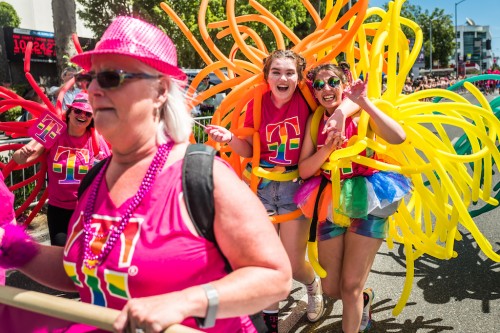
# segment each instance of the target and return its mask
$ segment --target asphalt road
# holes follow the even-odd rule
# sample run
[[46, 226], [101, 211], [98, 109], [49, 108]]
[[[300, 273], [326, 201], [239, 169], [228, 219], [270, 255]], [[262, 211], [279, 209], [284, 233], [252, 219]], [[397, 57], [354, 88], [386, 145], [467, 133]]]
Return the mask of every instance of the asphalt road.
[[[480, 250], [468, 231], [460, 228], [464, 240], [456, 243], [455, 248], [459, 257], [446, 261], [438, 260], [428, 256], [424, 256], [415, 262], [415, 277], [411, 294], [405, 308], [397, 317], [393, 316], [392, 311], [402, 292], [406, 272], [405, 257], [402, 246], [395, 244], [394, 249], [388, 249], [387, 244], [383, 244], [375, 260], [367, 285], [376, 291], [373, 306], [374, 327], [369, 332], [419, 333], [457, 332], [461, 333], [490, 332], [500, 332], [500, 263], [496, 263], [486, 257]], [[323, 319], [313, 324], [307, 322], [305, 315], [305, 290], [299, 283], [294, 283], [291, 295], [281, 303], [279, 330], [281, 333], [310, 332], [341, 332], [341, 321], [342, 305], [340, 301], [335, 302], [327, 301], [327, 313]], [[476, 217], [475, 223], [492, 244], [495, 252], [500, 254], [500, 209], [497, 208]], [[26, 278], [19, 273], [13, 271], [7, 279], [8, 285], [69, 297], [73, 296], [43, 287]], [[47, 242], [47, 236], [43, 217], [32, 231], [40, 241]], [[492, 182], [500, 185], [500, 176], [497, 169]], [[488, 99], [495, 97], [490, 95]]]

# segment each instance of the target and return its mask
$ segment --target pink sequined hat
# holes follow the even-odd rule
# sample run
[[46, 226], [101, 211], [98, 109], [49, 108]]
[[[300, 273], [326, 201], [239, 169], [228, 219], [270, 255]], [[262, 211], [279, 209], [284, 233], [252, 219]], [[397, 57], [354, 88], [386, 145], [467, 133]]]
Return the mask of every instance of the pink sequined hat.
[[177, 67], [177, 60], [176, 47], [168, 36], [158, 28], [141, 20], [135, 18], [123, 16], [118, 16], [110, 25], [106, 30], [94, 50], [82, 53], [72, 57], [71, 61], [86, 70], [90, 70], [92, 62], [92, 56], [105, 54], [124, 55], [139, 60], [162, 73], [178, 79], [182, 81], [186, 81], [186, 76], [182, 70]]
[[79, 92], [75, 97], [70, 107], [78, 109], [84, 111], [88, 112], [93, 113], [93, 110], [88, 100], [88, 94], [83, 92]]

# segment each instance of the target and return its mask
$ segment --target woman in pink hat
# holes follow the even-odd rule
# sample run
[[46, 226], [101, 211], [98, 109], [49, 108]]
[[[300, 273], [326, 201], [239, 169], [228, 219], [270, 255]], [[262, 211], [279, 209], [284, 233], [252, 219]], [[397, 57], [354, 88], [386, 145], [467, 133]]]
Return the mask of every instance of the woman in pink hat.
[[[88, 71], [93, 79], [88, 88], [90, 102], [93, 107], [95, 126], [111, 145], [113, 153], [104, 163], [102, 167], [80, 198], [70, 223], [68, 239], [64, 250], [40, 245], [39, 252], [20, 270], [41, 282], [62, 290], [78, 290], [82, 301], [122, 310], [114, 325], [116, 332], [160, 332], [172, 324], [179, 323], [209, 332], [257, 332], [256, 327], [248, 316], [287, 296], [291, 287], [291, 268], [285, 252], [262, 205], [223, 160], [216, 158], [213, 164], [213, 192], [215, 213], [213, 222], [216, 244], [202, 237], [189, 217], [183, 196], [182, 177], [183, 160], [193, 125], [183, 94], [185, 75], [177, 66], [176, 48], [170, 39], [158, 28], [135, 18], [117, 17], [108, 28], [94, 50], [75, 56], [72, 61]], [[224, 256], [231, 266], [230, 274], [226, 269]]]
[[[46, 149], [34, 139], [13, 154], [13, 159], [19, 164], [24, 164], [35, 160], [43, 154], [46, 154], [48, 169], [48, 205], [47, 216], [50, 240], [52, 245], [64, 246], [66, 242], [68, 226], [69, 222], [77, 203], [77, 192], [80, 182], [88, 171], [98, 160], [102, 159], [110, 154], [109, 148], [101, 135], [92, 135], [93, 121], [93, 111], [88, 101], [88, 95], [80, 92], [66, 111], [66, 118], [67, 130], [61, 135], [50, 149]], [[97, 140], [97, 145], [93, 144], [92, 140]]]

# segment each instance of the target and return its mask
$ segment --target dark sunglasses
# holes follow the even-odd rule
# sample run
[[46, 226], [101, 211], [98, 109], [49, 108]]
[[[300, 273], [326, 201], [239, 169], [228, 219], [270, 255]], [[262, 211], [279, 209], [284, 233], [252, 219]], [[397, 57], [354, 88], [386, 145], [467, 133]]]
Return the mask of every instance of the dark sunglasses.
[[75, 78], [76, 81], [85, 81], [90, 82], [92, 80], [92, 76], [87, 73], [83, 73], [85, 74], [78, 74]]
[[75, 115], [79, 115], [83, 113], [85, 116], [89, 118], [92, 117], [93, 114], [90, 112], [85, 111], [75, 108], [72, 109]]
[[122, 70], [110, 70], [97, 73], [93, 72], [89, 72], [88, 74], [92, 80], [97, 78], [97, 82], [102, 89], [110, 89], [119, 87], [126, 79], [154, 79], [159, 78], [163, 75], [152, 75], [144, 73], [128, 73]]
[[[338, 77], [331, 76], [327, 81], [327, 84], [332, 88], [336, 88], [340, 85], [341, 81]], [[316, 91], [320, 91], [324, 88], [326, 84], [325, 81], [319, 79], [314, 81], [312, 86]]]

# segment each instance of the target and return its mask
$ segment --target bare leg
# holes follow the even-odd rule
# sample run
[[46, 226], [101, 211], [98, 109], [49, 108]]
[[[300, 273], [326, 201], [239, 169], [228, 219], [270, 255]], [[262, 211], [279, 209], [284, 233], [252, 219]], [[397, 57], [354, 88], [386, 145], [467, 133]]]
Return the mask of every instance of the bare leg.
[[376, 254], [382, 243], [382, 239], [371, 238], [356, 234], [348, 231], [345, 235], [344, 256], [342, 269], [341, 286], [341, 293], [343, 305], [342, 328], [345, 333], [358, 333], [362, 315], [363, 303], [362, 292]]
[[[310, 263], [305, 260], [310, 223], [308, 220], [294, 220], [278, 224], [275, 229], [279, 230], [280, 238], [288, 255], [292, 268], [293, 278], [298, 281], [304, 284], [309, 284], [314, 280], [315, 276], [314, 271]], [[279, 307], [277, 302], [266, 308], [266, 311], [278, 311]]]
[[293, 277], [295, 280], [305, 284], [309, 284], [314, 280], [315, 276], [312, 266], [305, 259], [307, 244], [309, 234], [310, 222], [307, 220], [291, 220], [293, 221], [285, 222], [280, 224], [280, 238], [291, 262]]
[[322, 281], [323, 292], [334, 299], [341, 299], [340, 285], [340, 281], [342, 265], [344, 254], [344, 234], [343, 234], [330, 239], [322, 241], [318, 241], [318, 257], [320, 265], [326, 270], [327, 276]]

